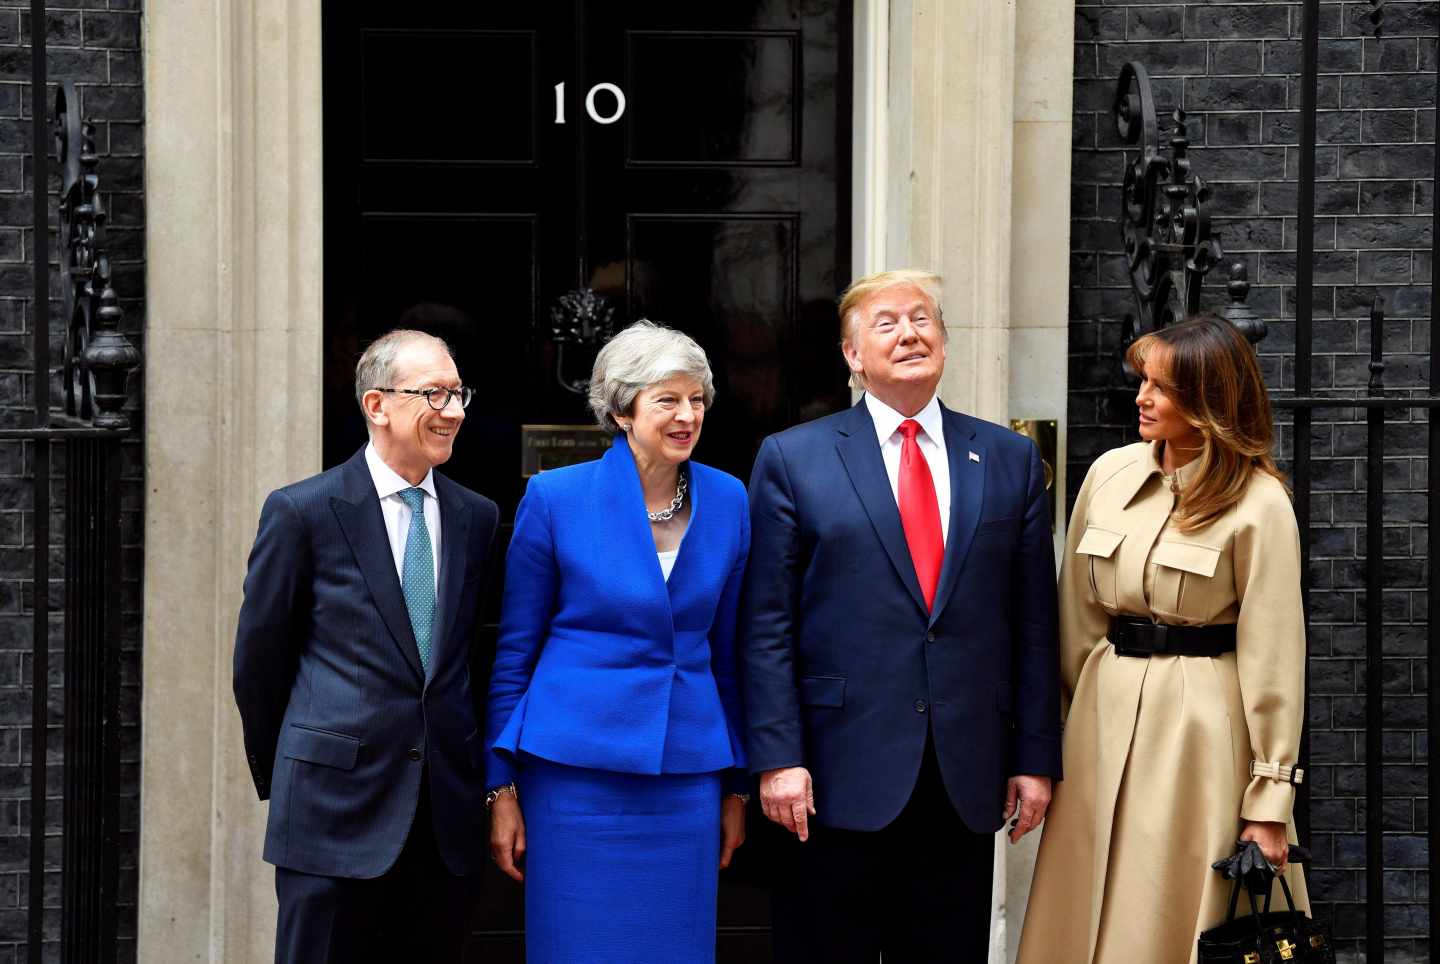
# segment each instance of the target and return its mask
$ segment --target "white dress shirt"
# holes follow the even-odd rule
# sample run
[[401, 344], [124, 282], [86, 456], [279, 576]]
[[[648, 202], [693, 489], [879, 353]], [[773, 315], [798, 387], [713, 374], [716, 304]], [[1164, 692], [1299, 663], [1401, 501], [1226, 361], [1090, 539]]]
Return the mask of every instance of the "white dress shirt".
[[[397, 575], [403, 580], [403, 563], [405, 546], [411, 521], [411, 509], [398, 493], [413, 486], [382, 461], [371, 442], [366, 446], [365, 457], [379, 500]], [[441, 537], [440, 514], [432, 468], [418, 486], [424, 491], [423, 511], [426, 524], [429, 530], [437, 595], [438, 591], [441, 553]]]
[[[951, 499], [949, 469], [943, 429], [943, 419], [937, 397], [933, 395], [929, 402], [913, 417], [921, 428], [916, 437], [920, 452], [926, 460], [934, 483], [942, 528], [942, 542], [948, 538]], [[908, 418], [866, 392], [864, 399], [875, 427], [890, 485], [898, 506], [899, 471], [903, 436], [898, 427]]]

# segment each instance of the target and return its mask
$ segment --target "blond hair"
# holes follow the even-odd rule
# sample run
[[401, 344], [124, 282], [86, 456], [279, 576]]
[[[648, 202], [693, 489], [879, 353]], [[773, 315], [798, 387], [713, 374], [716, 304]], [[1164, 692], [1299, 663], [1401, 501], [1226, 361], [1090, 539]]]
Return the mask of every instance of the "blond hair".
[[1257, 472], [1273, 476], [1284, 484], [1285, 478], [1272, 457], [1273, 426], [1271, 402], [1253, 348], [1233, 325], [1212, 315], [1202, 315], [1144, 335], [1129, 346], [1125, 355], [1132, 368], [1160, 386], [1180, 416], [1200, 433], [1202, 441], [1192, 476], [1195, 481], [1182, 492], [1175, 520], [1180, 532], [1193, 532], [1218, 518], [1239, 502], [1253, 474]]
[[[905, 286], [912, 286], [921, 290], [934, 306], [937, 322], [941, 328], [942, 337], [948, 338], [948, 330], [944, 327], [943, 310], [941, 302], [943, 283], [942, 277], [925, 269], [905, 268], [874, 273], [855, 280], [844, 292], [839, 301], [838, 310], [842, 348], [848, 342], [854, 331], [859, 307], [871, 296], [889, 288]], [[866, 388], [863, 376], [852, 373], [849, 386], [856, 389]]]

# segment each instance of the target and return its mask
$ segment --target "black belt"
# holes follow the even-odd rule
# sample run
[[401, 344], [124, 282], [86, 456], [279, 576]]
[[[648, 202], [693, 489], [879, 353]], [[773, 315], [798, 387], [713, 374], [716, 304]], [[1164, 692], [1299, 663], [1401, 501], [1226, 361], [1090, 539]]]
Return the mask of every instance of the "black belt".
[[1185, 626], [1157, 624], [1145, 619], [1128, 616], [1112, 617], [1108, 638], [1117, 655], [1147, 658], [1152, 655], [1167, 655], [1213, 657], [1236, 650], [1236, 628], [1234, 624], [1220, 624], [1201, 626]]

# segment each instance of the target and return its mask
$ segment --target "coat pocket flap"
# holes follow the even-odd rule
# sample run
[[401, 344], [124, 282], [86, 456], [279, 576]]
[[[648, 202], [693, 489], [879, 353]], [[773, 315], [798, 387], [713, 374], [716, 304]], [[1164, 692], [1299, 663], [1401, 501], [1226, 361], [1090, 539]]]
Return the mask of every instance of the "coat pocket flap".
[[1151, 555], [1151, 561], [1156, 564], [1208, 577], [1214, 576], [1221, 553], [1220, 549], [1199, 544], [1161, 541], [1154, 548]]
[[1125, 533], [1107, 530], [1092, 525], [1087, 528], [1075, 550], [1075, 553], [1108, 558], [1113, 555], [1125, 537]]
[[285, 739], [285, 757], [345, 770], [354, 769], [358, 758], [359, 739], [351, 736], [311, 728], [298, 724], [291, 724]]
[[837, 707], [843, 706], [846, 680], [840, 677], [801, 677], [800, 682], [801, 702], [806, 705]]

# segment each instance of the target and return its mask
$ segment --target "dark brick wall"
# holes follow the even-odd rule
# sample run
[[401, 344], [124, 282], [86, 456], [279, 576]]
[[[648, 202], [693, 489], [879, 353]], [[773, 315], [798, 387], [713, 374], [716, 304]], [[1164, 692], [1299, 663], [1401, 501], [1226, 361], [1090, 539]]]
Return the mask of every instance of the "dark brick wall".
[[[52, 83], [71, 78], [79, 83], [83, 116], [95, 120], [101, 191], [109, 213], [108, 241], [115, 285], [125, 311], [124, 328], [138, 348], [142, 346], [144, 280], [142, 134], [143, 113], [139, 0], [59, 0], [49, 5], [47, 66]], [[34, 520], [31, 512], [34, 454], [30, 443], [0, 441], [0, 964], [25, 960], [28, 890], [32, 645], [30, 608]], [[29, 3], [22, 0], [0, 0], [0, 424], [30, 425], [32, 406], [32, 181], [29, 80], [31, 64]], [[136, 434], [124, 447], [123, 519], [124, 655], [121, 703], [123, 762], [120, 961], [134, 960], [139, 744], [141, 519], [143, 453]], [[63, 761], [63, 625], [57, 614], [51, 624], [49, 763], [47, 825], [46, 940], [58, 942]], [[51, 605], [63, 608], [64, 450], [52, 446]], [[60, 303], [52, 300], [52, 364], [58, 365], [62, 340]], [[46, 947], [46, 960], [59, 960], [59, 943]], [[137, 374], [131, 416], [139, 423]], [[52, 202], [51, 259], [55, 264], [54, 206]], [[52, 398], [59, 399], [59, 380], [52, 378]], [[59, 184], [52, 167], [51, 196]]]
[[[1247, 263], [1254, 286], [1249, 302], [1269, 323], [1270, 333], [1259, 349], [1271, 389], [1293, 388], [1294, 302], [1301, 11], [1293, 2], [1077, 3], [1070, 335], [1069, 476], [1077, 489], [1090, 460], [1112, 446], [1135, 440], [1132, 403], [1109, 385], [1122, 320], [1132, 305], [1115, 225], [1123, 160], [1108, 112], [1120, 66], [1132, 58], [1147, 64], [1164, 117], [1177, 105], [1189, 112], [1195, 172], [1214, 185], [1212, 209], [1227, 252]], [[1387, 387], [1420, 390], [1428, 372], [1437, 3], [1388, 3], [1384, 40], [1370, 38], [1369, 2], [1322, 3], [1313, 377], [1317, 393], [1343, 395], [1363, 389], [1368, 379], [1369, 305], [1377, 293], [1387, 300]], [[1364, 624], [1366, 437], [1363, 412], [1351, 409], [1318, 412], [1313, 437], [1311, 696], [1313, 894], [1319, 914], [1329, 916], [1353, 961], [1364, 924]], [[1388, 418], [1385, 511], [1386, 914], [1391, 961], [1427, 961], [1425, 649], [1426, 435], [1422, 412], [1401, 409]], [[1225, 304], [1218, 271], [1206, 302], [1213, 308]], [[1290, 426], [1281, 424], [1281, 457], [1292, 453]]]

